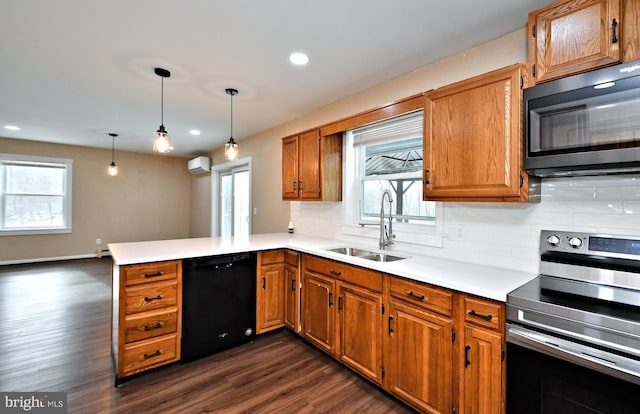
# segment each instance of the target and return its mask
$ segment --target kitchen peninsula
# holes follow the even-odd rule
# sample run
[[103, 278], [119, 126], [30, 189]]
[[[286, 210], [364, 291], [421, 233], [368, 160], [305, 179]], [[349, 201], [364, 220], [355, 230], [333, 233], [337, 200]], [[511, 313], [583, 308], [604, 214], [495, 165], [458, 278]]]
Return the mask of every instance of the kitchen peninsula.
[[[182, 259], [251, 252], [258, 252], [256, 289], [265, 288], [266, 280], [261, 273], [261, 257], [274, 256], [264, 252], [282, 252], [282, 264], [290, 270], [273, 274], [280, 278], [275, 294], [282, 297], [293, 291], [299, 319], [291, 330], [363, 376], [420, 411], [449, 412], [460, 404], [470, 407], [480, 405], [492, 407], [498, 413], [504, 405], [504, 338], [505, 316], [504, 303], [509, 292], [533, 279], [535, 274], [389, 250], [385, 252], [402, 258], [395, 261], [381, 262], [328, 250], [353, 245], [342, 241], [295, 234], [279, 233], [230, 238], [201, 238], [108, 244], [113, 260], [113, 350], [115, 361], [126, 360], [131, 370], [117, 373], [124, 377], [180, 360], [179, 345], [181, 311]], [[133, 308], [133, 312], [127, 313], [124, 296], [130, 305], [129, 292], [145, 286], [169, 289], [169, 296], [155, 290], [140, 294], [142, 307], [176, 296], [169, 304], [161, 305], [150, 313]], [[146, 339], [134, 343], [125, 340], [128, 331], [148, 332]], [[151, 318], [136, 325], [128, 322], [145, 314]], [[163, 315], [175, 313], [176, 322], [164, 322]], [[161, 331], [166, 325], [171, 332], [153, 337], [156, 328]], [[297, 262], [285, 262], [284, 252], [291, 253]], [[286, 326], [283, 322], [270, 325], [269, 330]], [[262, 262], [262, 269], [279, 266]], [[283, 299], [274, 301], [280, 308], [285, 307]], [[479, 392], [479, 387], [488, 385], [489, 392]], [[369, 246], [356, 246], [361, 249], [376, 250]], [[257, 313], [265, 311], [258, 304]]]

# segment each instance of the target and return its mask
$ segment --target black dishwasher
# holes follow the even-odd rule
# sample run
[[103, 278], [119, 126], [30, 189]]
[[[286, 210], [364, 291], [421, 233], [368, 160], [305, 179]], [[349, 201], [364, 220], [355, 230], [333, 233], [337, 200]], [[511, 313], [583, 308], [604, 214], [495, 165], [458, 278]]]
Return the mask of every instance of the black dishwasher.
[[255, 335], [256, 313], [256, 253], [235, 254], [187, 259], [183, 260], [183, 286], [181, 356], [181, 361], [186, 362], [250, 341]]

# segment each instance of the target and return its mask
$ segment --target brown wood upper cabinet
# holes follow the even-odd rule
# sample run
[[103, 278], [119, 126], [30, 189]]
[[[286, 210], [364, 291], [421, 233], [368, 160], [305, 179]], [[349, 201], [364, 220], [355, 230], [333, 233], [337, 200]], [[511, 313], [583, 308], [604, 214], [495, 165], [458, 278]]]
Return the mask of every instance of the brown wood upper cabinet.
[[341, 201], [342, 193], [341, 189], [342, 175], [342, 132], [325, 136], [321, 136], [319, 128], [293, 136], [282, 138], [282, 199], [287, 200], [307, 200], [330, 201]]
[[516, 64], [425, 93], [423, 197], [424, 201], [529, 201], [529, 178], [522, 168], [522, 79], [525, 73], [525, 64]]
[[537, 83], [543, 82], [617, 63], [638, 59], [640, 56], [638, 19], [640, 14], [640, 0], [560, 0], [530, 13], [528, 20], [529, 41], [528, 58], [533, 79]]

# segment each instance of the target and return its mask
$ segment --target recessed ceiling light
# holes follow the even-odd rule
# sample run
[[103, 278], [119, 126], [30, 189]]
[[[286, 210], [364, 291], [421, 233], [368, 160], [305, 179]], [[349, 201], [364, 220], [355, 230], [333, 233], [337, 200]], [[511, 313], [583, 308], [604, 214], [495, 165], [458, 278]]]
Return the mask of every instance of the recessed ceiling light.
[[201, 132], [200, 131], [195, 129], [192, 129], [188, 132], [192, 135], [196, 136], [200, 135]]
[[300, 52], [296, 52], [291, 54], [289, 58], [290, 62], [296, 65], [306, 65], [309, 61], [309, 57], [305, 54]]
[[22, 130], [20, 129], [22, 128], [12, 125], [5, 125], [5, 128], [9, 130], [16, 131]]

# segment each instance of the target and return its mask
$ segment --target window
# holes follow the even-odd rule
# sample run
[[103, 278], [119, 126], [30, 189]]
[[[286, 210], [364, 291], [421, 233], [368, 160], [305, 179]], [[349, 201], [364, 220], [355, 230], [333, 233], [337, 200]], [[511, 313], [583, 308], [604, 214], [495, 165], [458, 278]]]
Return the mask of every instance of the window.
[[64, 159], [35, 157], [7, 154], [0, 154], [0, 234], [5, 235], [59, 233], [71, 232], [71, 200], [72, 160]]
[[381, 197], [384, 190], [389, 190], [393, 196], [394, 204], [393, 217], [398, 222], [417, 224], [433, 224], [436, 213], [435, 202], [422, 202], [422, 180], [423, 142], [422, 138], [423, 120], [422, 110], [362, 127], [351, 131], [356, 165], [355, 179], [359, 195], [359, 223], [378, 222], [381, 208]]

